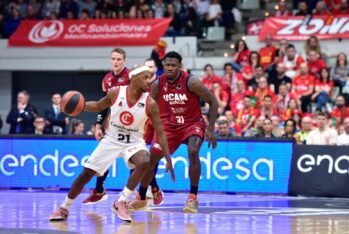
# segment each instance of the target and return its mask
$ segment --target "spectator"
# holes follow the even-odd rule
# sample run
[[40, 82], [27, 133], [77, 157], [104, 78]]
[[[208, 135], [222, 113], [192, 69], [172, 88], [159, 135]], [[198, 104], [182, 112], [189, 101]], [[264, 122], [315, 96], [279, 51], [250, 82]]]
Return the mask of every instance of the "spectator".
[[284, 64], [282, 63], [278, 63], [276, 69], [276, 73], [272, 73], [272, 74], [269, 78], [270, 87], [271, 91], [278, 95], [279, 91], [279, 87], [281, 84], [285, 84], [286, 85], [288, 90], [291, 90], [292, 84], [292, 79], [289, 77], [285, 75], [286, 71], [286, 68]]
[[279, 41], [279, 46], [276, 52], [276, 61], [280, 61], [280, 59], [286, 56], [286, 49], [289, 44], [288, 40], [284, 38]]
[[315, 129], [310, 132], [306, 141], [307, 146], [308, 145], [335, 145], [337, 141], [337, 131], [333, 129], [328, 127], [328, 119], [326, 114], [322, 112], [320, 112], [317, 116], [317, 124], [318, 128]]
[[158, 68], [157, 73], [158, 76], [162, 75], [164, 71], [163, 60], [166, 52], [167, 44], [165, 41], [161, 40], [157, 44], [152, 51], [151, 56], [151, 58], [155, 61], [157, 68]]
[[295, 120], [291, 119], [289, 119], [285, 121], [284, 130], [284, 134], [281, 136], [284, 138], [295, 138], [296, 130], [297, 132], [296, 124]]
[[45, 118], [41, 116], [36, 116], [34, 120], [34, 134], [37, 135], [41, 135], [46, 134], [48, 133], [46, 129], [45, 120]]
[[235, 135], [235, 134], [231, 128], [229, 128], [228, 123], [226, 120], [222, 120], [218, 122], [218, 131], [215, 132], [215, 136], [217, 140], [227, 140], [232, 139]]
[[175, 12], [175, 9], [173, 4], [171, 3], [169, 4], [167, 4], [167, 9], [164, 15], [164, 18], [172, 18], [172, 20], [166, 33], [167, 36], [175, 36], [180, 34], [181, 30], [181, 23], [179, 15]]
[[154, 12], [155, 18], [162, 18], [165, 12], [165, 2], [164, 4], [163, 0], [155, 0], [151, 7]]
[[215, 74], [213, 66], [211, 64], [207, 64], [204, 66], [204, 70], [205, 74], [203, 78], [202, 79], [202, 83], [211, 91], [213, 91], [213, 83], [217, 83], [221, 84], [221, 78], [220, 78]]
[[271, 119], [273, 127], [273, 135], [276, 137], [281, 137], [284, 133], [284, 127], [283, 127], [281, 122], [280, 121], [280, 117], [277, 115], [275, 115], [271, 117]]
[[132, 6], [131, 7], [129, 13], [129, 18], [137, 18], [137, 11], [141, 11], [141, 12], [144, 16], [146, 13], [150, 8], [148, 4], [147, 4], [145, 0], [136, 0], [134, 5]]
[[310, 36], [306, 41], [306, 42], [304, 46], [304, 53], [306, 57], [311, 50], [315, 50], [320, 56], [321, 58], [323, 57], [320, 43], [319, 39], [315, 36]]
[[195, 8], [197, 13], [201, 20], [204, 20], [205, 15], [208, 13], [209, 6], [210, 4], [209, 0], [193, 0], [194, 4], [194, 8]]
[[12, 107], [12, 108], [7, 117], [6, 123], [10, 124], [10, 129], [9, 134], [30, 134], [34, 133], [34, 124], [33, 126], [34, 119], [37, 115], [38, 113], [36, 107], [33, 106], [29, 103], [30, 97], [27, 91], [22, 91], [18, 93], [17, 98], [17, 105]]
[[333, 87], [333, 82], [330, 78], [329, 69], [325, 67], [323, 67], [320, 72], [320, 78], [315, 80], [315, 92], [312, 96], [312, 101], [316, 101], [316, 105], [317, 109], [323, 110], [324, 107], [326, 107], [327, 112], [331, 112], [332, 111], [330, 103], [331, 101], [330, 96], [331, 98]]
[[325, 61], [324, 61], [320, 58], [320, 54], [316, 53], [318, 52], [314, 50], [310, 50], [308, 53], [308, 57], [307, 61], [309, 69], [309, 73], [315, 77], [317, 80], [320, 76], [320, 70], [321, 70], [327, 66]]
[[22, 19], [27, 20], [33, 20], [38, 19], [38, 17], [37, 13], [34, 8], [34, 5], [30, 4], [29, 3], [26, 10], [26, 14], [24, 18]]
[[345, 93], [349, 93], [349, 66], [347, 56], [346, 54], [342, 52], [337, 55], [336, 63], [333, 68], [332, 66], [331, 73], [331, 77], [333, 78], [335, 86], [339, 87], [340, 89], [340, 93], [345, 92]]
[[271, 35], [267, 35], [265, 38], [265, 47], [262, 47], [259, 52], [260, 56], [260, 63], [266, 71], [270, 70], [273, 65], [275, 64], [276, 52], [277, 48], [273, 46], [273, 39]]
[[262, 133], [257, 134], [256, 137], [257, 137], [274, 138], [275, 136], [273, 134], [273, 127], [271, 119], [267, 118], [265, 118], [263, 122], [263, 129]]
[[237, 92], [232, 92], [231, 94], [230, 109], [234, 112], [236, 112], [243, 108], [243, 100], [246, 95], [249, 96], [253, 95], [253, 92], [246, 90], [246, 86], [244, 81], [240, 80], [238, 81], [237, 82]]
[[4, 24], [5, 30], [6, 37], [9, 37], [15, 32], [19, 25], [22, 19], [20, 15], [19, 10], [15, 7], [14, 6], [11, 10], [11, 16], [6, 20], [5, 21], [5, 26]]
[[96, 4], [97, 3], [93, 0], [79, 0], [78, 3], [80, 11], [79, 12], [80, 19], [82, 14], [86, 14], [89, 15], [90, 18], [95, 18]]
[[263, 133], [263, 123], [265, 119], [265, 117], [263, 116], [259, 116], [256, 120], [253, 127], [250, 128], [245, 131], [243, 135], [245, 137], [256, 137], [258, 135], [262, 135]]
[[263, 104], [261, 110], [260, 108], [259, 116], [263, 116], [270, 119], [273, 117], [271, 116], [276, 116], [278, 115], [277, 111], [273, 107], [272, 97], [269, 95], [265, 95], [263, 99]]
[[348, 1], [346, 0], [341, 0], [339, 5], [338, 9], [333, 10], [332, 13], [333, 14], [337, 14], [348, 15], [349, 13]]
[[84, 124], [81, 120], [77, 119], [72, 119], [71, 124], [71, 129], [70, 133], [73, 135], [84, 135]]
[[236, 123], [234, 119], [234, 116], [232, 111], [231, 110], [228, 110], [225, 112], [225, 116], [228, 123], [229, 128], [233, 130], [237, 136], [241, 136], [241, 130], [237, 124]]
[[252, 127], [257, 115], [258, 115], [258, 111], [252, 106], [251, 97], [249, 96], [245, 96], [243, 100], [243, 108], [241, 109], [237, 112], [237, 123], [242, 130], [242, 133], [244, 133], [251, 127]]
[[81, 11], [80, 16], [80, 20], [86, 20], [90, 19], [90, 14], [88, 10], [86, 9], [85, 9]]
[[308, 5], [306, 1], [304, 0], [302, 2], [301, 0], [298, 4], [298, 10], [296, 14], [294, 15], [297, 16], [304, 16], [308, 15]]
[[194, 8], [192, 7], [188, 7], [190, 8], [187, 8], [184, 18], [184, 29], [185, 35], [192, 36], [196, 36], [200, 38], [202, 37], [201, 23], [199, 18]]
[[95, 122], [91, 124], [91, 126], [90, 130], [86, 133], [86, 135], [95, 136], [96, 128], [96, 122]]
[[239, 80], [243, 80], [243, 78], [241, 74], [237, 72], [234, 71], [233, 68], [232, 64], [228, 63], [224, 64], [224, 74], [222, 78], [223, 82], [227, 84], [229, 84], [229, 91], [227, 88], [226, 90], [230, 92], [237, 92], [237, 83]]
[[300, 74], [294, 78], [292, 83], [293, 91], [301, 101], [301, 109], [303, 113], [309, 112], [309, 110], [308, 109], [311, 101], [311, 97], [313, 93], [314, 89], [314, 83], [315, 81], [313, 76], [309, 74], [308, 70], [308, 66], [306, 63], [302, 63], [299, 70]]
[[290, 100], [293, 99], [296, 101], [296, 106], [300, 106], [301, 105], [300, 101], [296, 96], [294, 93], [289, 92], [288, 88], [286, 84], [281, 84], [279, 87], [279, 94], [275, 97], [276, 101], [275, 105], [278, 112], [279, 113], [284, 113], [286, 110]]
[[212, 92], [214, 96], [215, 96], [218, 103], [218, 114], [222, 115], [224, 112], [227, 106], [229, 99], [229, 93], [221, 89], [221, 83], [219, 82], [214, 82], [212, 85]]
[[255, 73], [255, 68], [261, 64], [259, 64], [260, 60], [260, 56], [258, 52], [254, 51], [253, 50], [250, 54], [249, 59], [249, 64], [244, 66], [241, 70], [241, 73], [244, 79], [247, 81], [251, 80], [253, 77], [254, 71]]
[[[120, 19], [127, 18], [128, 16], [129, 9], [128, 8], [126, 1], [122, 0], [117, 0], [113, 5], [113, 10], [111, 12], [112, 18], [116, 18]], [[148, 12], [150, 9], [147, 11]]]
[[235, 43], [234, 50], [235, 48], [235, 52], [233, 55], [233, 62], [232, 64], [234, 69], [238, 72], [240, 72], [242, 68], [243, 67], [249, 64], [249, 61], [250, 51], [245, 41], [241, 39], [240, 39]]
[[328, 9], [324, 0], [319, 0], [317, 3], [313, 13], [313, 15], [329, 15], [330, 13], [329, 9]]
[[48, 18], [48, 20], [58, 20], [58, 14], [54, 12], [51, 12]]
[[208, 11], [205, 17], [205, 25], [206, 27], [217, 26], [221, 26], [223, 22], [222, 21], [222, 16], [223, 12], [220, 3], [219, 5], [219, 0], [211, 0], [211, 2], [209, 6]]
[[277, 7], [278, 5], [278, 9], [275, 13], [276, 18], [277, 17], [284, 16], [292, 16], [292, 12], [289, 10], [286, 2], [281, 0], [281, 2], [280, 0], [278, 4]]
[[252, 79], [248, 80], [248, 84], [249, 90], [255, 92], [257, 90], [259, 81], [261, 77], [264, 77], [265, 73], [263, 67], [261, 65], [257, 65], [254, 70], [254, 77], [253, 75]]
[[43, 4], [42, 10], [41, 12], [41, 16], [44, 18], [49, 18], [51, 15], [53, 13], [57, 15], [59, 14], [60, 6], [60, 1], [58, 0], [45, 0]]
[[332, 126], [333, 126], [338, 129], [342, 125], [345, 118], [349, 117], [349, 107], [346, 107], [345, 104], [345, 100], [343, 96], [342, 95], [338, 95], [335, 102], [335, 106], [330, 115], [331, 115], [332, 121]]
[[[112, 8], [111, 3], [110, 5], [109, 0], [102, 0], [98, 2], [96, 6], [96, 10], [95, 15], [96, 15], [96, 19], [100, 19], [111, 18], [112, 14], [111, 10]], [[115, 13], [113, 18], [116, 18], [116, 13]]]
[[58, 92], [53, 92], [51, 95], [51, 99], [52, 105], [45, 110], [44, 113], [47, 123], [47, 131], [51, 134], [67, 134], [67, 131], [66, 127], [67, 127], [69, 123], [69, 119], [60, 109], [61, 96]]
[[60, 6], [59, 17], [62, 18], [71, 19], [76, 19], [78, 15], [79, 11], [79, 8], [77, 3], [73, 0], [62, 0]]
[[337, 141], [337, 145], [349, 145], [349, 119], [348, 117], [344, 119], [344, 133], [342, 133], [342, 134], [338, 136]]
[[308, 116], [304, 116], [301, 121], [301, 130], [297, 133], [296, 133], [295, 137], [298, 144], [302, 144], [305, 145], [309, 134], [312, 129], [312, 118]]
[[296, 76], [296, 75], [300, 65], [304, 62], [304, 60], [300, 55], [296, 53], [296, 50], [293, 44], [289, 44], [286, 48], [286, 56], [282, 58], [281, 57], [280, 63], [282, 63], [284, 64], [286, 68], [286, 73], [284, 74], [292, 79]]
[[14, 3], [12, 4], [10, 3], [9, 7], [9, 11], [7, 12], [12, 12], [12, 9], [13, 7], [17, 9], [19, 12], [20, 17], [22, 18], [26, 15], [27, 5], [26, 1], [24, 0], [17, 0], [12, 2]]
[[282, 120], [286, 120], [294, 117], [295, 114], [301, 115], [301, 113], [302, 113], [296, 100], [297, 99], [290, 99], [288, 103], [287, 108], [282, 114]]
[[5, 30], [5, 25], [4, 16], [3, 12], [0, 11], [0, 39], [7, 38], [7, 36]]
[[274, 97], [274, 93], [270, 90], [267, 80], [263, 75], [259, 80], [257, 89], [256, 90], [254, 97], [256, 98], [256, 103], [255, 103], [257, 107], [260, 107], [261, 103], [264, 99], [264, 97], [269, 96], [272, 98]]

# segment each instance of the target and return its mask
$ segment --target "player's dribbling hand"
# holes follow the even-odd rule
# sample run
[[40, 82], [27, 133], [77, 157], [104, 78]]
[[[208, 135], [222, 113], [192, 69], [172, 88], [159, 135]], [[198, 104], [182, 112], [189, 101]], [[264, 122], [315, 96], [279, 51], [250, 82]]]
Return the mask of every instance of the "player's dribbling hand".
[[166, 172], [167, 174], [169, 170], [171, 174], [171, 176], [172, 181], [175, 181], [175, 175], [172, 163], [172, 161], [170, 158], [168, 162], [167, 160], [166, 167]]
[[104, 135], [104, 133], [100, 125], [97, 124], [96, 126], [95, 135], [95, 139], [98, 141], [102, 139]]
[[205, 132], [205, 136], [208, 142], [208, 147], [210, 147], [212, 143], [212, 150], [213, 149], [215, 149], [217, 144], [216, 139], [215, 139], [213, 131], [209, 131], [211, 130]]

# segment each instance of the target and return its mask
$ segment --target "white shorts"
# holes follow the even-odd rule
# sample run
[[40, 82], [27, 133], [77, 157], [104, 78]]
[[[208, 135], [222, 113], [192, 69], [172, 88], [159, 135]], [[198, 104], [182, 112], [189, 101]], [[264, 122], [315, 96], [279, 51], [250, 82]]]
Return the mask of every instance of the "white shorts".
[[91, 169], [96, 172], [96, 176], [102, 176], [109, 168], [118, 157], [123, 157], [125, 162], [126, 166], [132, 170], [136, 166], [129, 161], [132, 156], [141, 150], [145, 150], [149, 152], [145, 144], [141, 143], [139, 144], [135, 144], [128, 146], [115, 144], [106, 142], [102, 140], [95, 149], [90, 156], [88, 160], [83, 167]]

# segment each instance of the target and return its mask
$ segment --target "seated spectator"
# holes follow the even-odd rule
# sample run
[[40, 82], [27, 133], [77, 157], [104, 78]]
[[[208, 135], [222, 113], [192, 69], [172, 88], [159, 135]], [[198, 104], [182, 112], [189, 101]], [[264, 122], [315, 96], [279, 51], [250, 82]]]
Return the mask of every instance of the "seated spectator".
[[293, 79], [292, 86], [293, 91], [300, 100], [301, 102], [301, 109], [303, 113], [310, 112], [308, 109], [309, 109], [311, 101], [311, 97], [314, 91], [314, 85], [315, 81], [313, 76], [309, 74], [308, 70], [308, 66], [305, 62], [300, 65], [299, 72], [300, 74]]
[[296, 124], [295, 120], [291, 119], [289, 119], [285, 121], [284, 130], [284, 134], [281, 136], [284, 138], [295, 138], [296, 130], [297, 132]]
[[276, 55], [276, 62], [279, 62], [281, 59], [282, 58], [286, 56], [286, 49], [289, 44], [288, 40], [284, 38], [279, 41], [279, 47], [277, 48]]
[[234, 111], [232, 112], [236, 112], [239, 110], [243, 108], [243, 100], [246, 95], [249, 96], [253, 95], [253, 92], [246, 90], [246, 86], [244, 81], [240, 80], [237, 83], [237, 92], [233, 92], [231, 93], [230, 110]]
[[315, 81], [315, 92], [312, 96], [312, 101], [316, 101], [316, 105], [317, 109], [323, 110], [325, 106], [328, 112], [332, 111], [330, 103], [331, 103], [331, 98], [333, 87], [333, 82], [330, 78], [329, 69], [325, 67], [321, 69], [320, 74], [320, 78]]
[[220, 120], [222, 121], [218, 121], [218, 131], [215, 132], [215, 138], [218, 140], [226, 140], [231, 139], [236, 135], [230, 127], [229, 129], [228, 122], [225, 120]]
[[[222, 78], [223, 84], [229, 85], [228, 86], [230, 87], [222, 87], [224, 90], [230, 93], [233, 92], [237, 92], [237, 83], [239, 80], [243, 80], [243, 78], [241, 74], [237, 72], [235, 72], [232, 66], [233, 65], [229, 63], [225, 63], [227, 64], [224, 64], [224, 74]], [[224, 86], [226, 85], [222, 85]]]
[[317, 124], [318, 128], [315, 129], [310, 132], [306, 141], [307, 146], [308, 145], [335, 145], [337, 141], [337, 132], [335, 129], [328, 127], [328, 119], [326, 114], [322, 112], [317, 115]]
[[216, 99], [218, 103], [218, 114], [221, 115], [223, 114], [227, 106], [229, 99], [229, 93], [228, 93], [224, 90], [221, 87], [221, 83], [219, 82], [214, 82], [212, 86], [212, 92]]
[[185, 35], [191, 36], [195, 36], [199, 38], [202, 38], [202, 35], [201, 22], [198, 15], [197, 14], [194, 7], [193, 6], [189, 6], [191, 7], [188, 7], [185, 14], [183, 18], [184, 24], [184, 29]]
[[[111, 11], [112, 17], [112, 18], [116, 18], [121, 19], [130, 17], [129, 16], [128, 14], [129, 10], [128, 3], [126, 1], [122, 0], [116, 0], [116, 1], [113, 5], [113, 10]], [[150, 9], [147, 11], [148, 12]]]
[[286, 48], [286, 56], [282, 58], [281, 57], [280, 63], [282, 63], [285, 65], [286, 69], [285, 75], [293, 79], [296, 75], [300, 65], [304, 62], [304, 59], [300, 55], [296, 53], [296, 50], [293, 44], [289, 44]]
[[172, 3], [168, 3], [170, 4], [167, 4], [167, 9], [164, 15], [164, 18], [172, 18], [172, 20], [166, 33], [167, 36], [176, 36], [180, 34], [181, 30], [181, 24], [180, 17], [175, 11], [174, 5]]
[[319, 0], [317, 3], [313, 13], [313, 15], [329, 15], [330, 13], [329, 9], [327, 8], [326, 3], [324, 0]]
[[337, 56], [336, 64], [332, 67], [331, 72], [331, 76], [333, 79], [335, 86], [339, 87], [340, 88], [340, 92], [342, 95], [342, 92], [349, 93], [349, 66], [347, 56], [344, 52], [340, 53]]
[[230, 128], [234, 131], [237, 136], [241, 136], [241, 130], [237, 124], [236, 124], [233, 113], [231, 110], [227, 110], [225, 113], [225, 116], [228, 123], [229, 128]]
[[277, 115], [275, 115], [271, 117], [271, 119], [273, 127], [273, 135], [276, 137], [281, 137], [284, 133], [284, 128], [281, 122], [280, 121], [280, 117]]
[[238, 72], [240, 72], [242, 68], [243, 67], [249, 64], [250, 55], [250, 51], [245, 41], [241, 39], [239, 39], [235, 44], [234, 48], [235, 52], [233, 55], [233, 62], [232, 64], [234, 69]]
[[310, 50], [308, 53], [307, 61], [309, 69], [309, 73], [315, 77], [317, 80], [320, 76], [320, 72], [323, 68], [327, 67], [326, 62], [321, 59], [319, 54], [314, 50]]
[[267, 118], [265, 118], [263, 122], [263, 129], [262, 133], [259, 133], [255, 136], [257, 137], [274, 138], [275, 136], [273, 134], [273, 127], [271, 119]]
[[243, 102], [243, 108], [238, 111], [237, 112], [235, 116], [236, 116], [236, 119], [237, 123], [242, 130], [242, 133], [246, 132], [247, 130], [248, 129], [253, 126], [253, 124], [258, 114], [258, 111], [252, 106], [251, 97], [249, 96], [245, 96]]
[[6, 37], [10, 37], [16, 30], [20, 24], [22, 18], [19, 13], [19, 11], [16, 7], [12, 7], [11, 12], [11, 16], [6, 19], [5, 22], [4, 26]]
[[322, 59], [325, 55], [323, 53], [320, 43], [319, 39], [315, 36], [310, 36], [306, 41], [304, 47], [304, 56], [306, 57], [311, 50], [315, 50], [320, 56]]
[[50, 18], [51, 14], [53, 13], [58, 16], [60, 7], [60, 3], [61, 4], [59, 0], [46, 0], [45, 2], [44, 0], [43, 6], [41, 12], [42, 19], [43, 18]]
[[206, 27], [217, 26], [221, 26], [223, 23], [222, 15], [223, 13], [221, 6], [219, 3], [219, 0], [211, 0], [211, 2], [209, 6], [208, 11], [205, 16], [205, 25]]
[[[100, 19], [111, 18], [112, 14], [112, 10], [111, 12], [112, 7], [108, 0], [102, 0], [98, 2], [96, 6], [96, 11], [95, 13], [96, 19]], [[116, 15], [114, 15], [113, 18], [116, 18]]]
[[267, 79], [263, 76], [259, 79], [258, 86], [254, 95], [255, 99], [256, 99], [255, 101], [256, 107], [260, 107], [261, 106], [261, 102], [263, 101], [265, 96], [270, 96], [272, 100], [274, 98], [274, 94], [270, 89], [268, 85]]
[[154, 12], [155, 18], [162, 18], [165, 12], [165, 2], [164, 4], [163, 0], [155, 0], [151, 6], [151, 8], [152, 8]]
[[265, 117], [263, 116], [259, 116], [254, 123], [254, 126], [253, 126], [245, 131], [243, 134], [244, 137], [256, 137], [258, 135], [262, 135], [263, 131], [263, 123], [265, 119]]
[[46, 127], [45, 120], [45, 118], [41, 116], [36, 116], [34, 120], [34, 133], [35, 135], [39, 135], [48, 134]]
[[88, 10], [85, 9], [81, 11], [79, 19], [82, 20], [86, 20], [90, 19], [90, 14]]
[[270, 69], [275, 64], [276, 52], [277, 49], [276, 48], [273, 44], [273, 39], [271, 35], [267, 35], [265, 38], [265, 47], [262, 47], [259, 52], [260, 56], [260, 63], [266, 71]]
[[261, 64], [259, 64], [260, 58], [260, 56], [258, 52], [254, 51], [252, 51], [249, 56], [249, 64], [245, 65], [241, 70], [241, 73], [246, 82], [247, 82], [253, 78], [253, 75], [255, 71], [255, 68]]
[[90, 129], [86, 134], [86, 135], [95, 136], [96, 128], [96, 124], [97, 124], [95, 121], [93, 124], [92, 122]]
[[341, 125], [342, 127], [345, 118], [349, 117], [349, 107], [346, 107], [345, 104], [345, 100], [343, 96], [341, 95], [340, 95], [336, 98], [335, 105], [335, 106], [330, 115], [331, 115], [332, 121], [332, 126], [338, 129]]
[[301, 1], [299, 1], [298, 4], [298, 10], [295, 15], [296, 16], [305, 16], [309, 14], [308, 11], [308, 6], [307, 1], [303, 0]]
[[345, 15], [349, 15], [349, 11], [348, 2], [347, 0], [341, 0], [338, 8], [332, 11], [332, 14], [336, 14], [334, 15], [340, 14]]
[[72, 119], [71, 123], [71, 127], [70, 134], [73, 135], [84, 135], [84, 124], [81, 120], [77, 119]]
[[78, 17], [79, 9], [78, 4], [73, 0], [64, 0], [66, 1], [62, 1], [60, 5], [59, 18], [63, 18], [70, 19], [70, 18], [75, 19]]
[[273, 108], [273, 104], [272, 97], [269, 95], [265, 95], [263, 99], [262, 107], [261, 108], [259, 112], [259, 116], [263, 116], [267, 118], [272, 118], [272, 116], [277, 116], [278, 114], [277, 110]]
[[278, 10], [275, 12], [275, 16], [277, 17], [284, 16], [292, 16], [292, 11], [288, 9], [288, 7], [286, 1], [281, 1], [283, 0], [279, 1], [278, 5], [276, 6], [278, 6]]
[[254, 70], [254, 73], [252, 79], [248, 80], [247, 85], [248, 83], [248, 89], [251, 91], [255, 92], [257, 90], [258, 86], [258, 85], [260, 78], [265, 76], [265, 73], [263, 67], [261, 65], [257, 65]]
[[211, 64], [207, 64], [204, 66], [204, 70], [205, 74], [202, 79], [202, 83], [211, 91], [213, 90], [213, 86], [212, 88], [213, 83], [220, 83], [221, 85], [222, 80], [214, 73], [214, 69], [212, 65]]
[[34, 6], [35, 5], [29, 4], [27, 6], [25, 17], [22, 19], [27, 20], [34, 20], [38, 19], [38, 12], [35, 11]]
[[[289, 92], [288, 88], [286, 84], [281, 84], [279, 87], [279, 94], [273, 99], [277, 100], [275, 102], [276, 109], [278, 113], [284, 113], [286, 110], [290, 100], [293, 99], [296, 101], [296, 105], [299, 106], [301, 105], [300, 101], [294, 93]], [[285, 118], [284, 120], [286, 120]]]
[[79, 14], [79, 18], [81, 18], [81, 16], [83, 13], [89, 15], [90, 18], [95, 18], [96, 4], [97, 3], [93, 0], [79, 0], [78, 2], [79, 10], [80, 8]]
[[301, 115], [301, 110], [300, 110], [297, 102], [296, 99], [290, 99], [288, 103], [287, 108], [282, 114], [282, 116], [281, 114], [282, 120], [286, 120], [292, 118], [296, 114]]
[[312, 124], [313, 122], [311, 117], [309, 116], [304, 116], [301, 121], [301, 127], [300, 131], [296, 133], [295, 137], [297, 142], [297, 144], [301, 144], [305, 145], [309, 134], [312, 129]]
[[6, 122], [11, 125], [10, 126], [9, 134], [30, 134], [34, 133], [34, 124], [33, 126], [34, 119], [37, 115], [38, 113], [36, 107], [32, 105], [29, 103], [30, 99], [28, 92], [24, 91], [22, 91], [18, 93], [17, 98], [17, 105], [12, 107], [7, 117], [7, 118]]
[[51, 99], [52, 105], [45, 110], [44, 113], [47, 123], [47, 129], [48, 133], [53, 134], [67, 134], [67, 132], [66, 128], [69, 123], [69, 119], [65, 113], [61, 112], [60, 108], [61, 96], [59, 93], [55, 92], [54, 91], [51, 95]]
[[342, 134], [338, 136], [337, 141], [337, 145], [349, 145], [349, 119], [348, 117], [344, 119], [344, 133], [342, 133]]
[[270, 90], [276, 94], [280, 93], [279, 92], [279, 87], [281, 84], [285, 84], [286, 85], [288, 90], [291, 90], [292, 83], [292, 79], [289, 77], [285, 75], [286, 71], [286, 68], [284, 64], [282, 63], [278, 63], [276, 69], [276, 73], [272, 73], [268, 79], [269, 81], [270, 86]]
[[[137, 11], [140, 11], [141, 13], [141, 14], [145, 15], [148, 10], [150, 9], [150, 6], [147, 4], [145, 0], [136, 0], [134, 5], [131, 6], [129, 13], [129, 18], [133, 19], [137, 18]], [[172, 7], [174, 6], [171, 3]]]

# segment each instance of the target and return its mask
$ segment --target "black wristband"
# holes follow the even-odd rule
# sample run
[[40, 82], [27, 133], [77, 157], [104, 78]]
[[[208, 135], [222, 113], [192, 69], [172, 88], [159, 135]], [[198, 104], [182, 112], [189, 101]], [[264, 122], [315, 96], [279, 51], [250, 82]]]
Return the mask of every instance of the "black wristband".
[[97, 124], [103, 125], [103, 123], [108, 113], [109, 108], [107, 108], [102, 111], [98, 113], [97, 118]]

